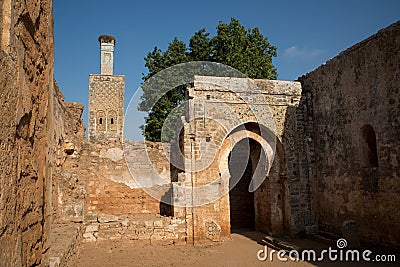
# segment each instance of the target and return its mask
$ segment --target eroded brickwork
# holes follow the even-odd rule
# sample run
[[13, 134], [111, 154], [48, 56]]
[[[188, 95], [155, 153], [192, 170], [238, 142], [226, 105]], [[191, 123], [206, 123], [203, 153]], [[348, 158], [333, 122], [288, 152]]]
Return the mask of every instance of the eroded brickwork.
[[1, 7], [0, 20], [1, 24], [0, 61], [0, 91], [1, 97], [0, 120], [0, 222], [0, 266], [36, 266], [44, 263], [44, 255], [48, 248], [48, 242], [51, 218], [51, 167], [53, 159], [52, 149], [54, 133], [53, 106], [53, 30], [52, 1], [11, 1], [7, 0], [0, 3]]
[[343, 221], [355, 220], [359, 226], [362, 240], [378, 245], [400, 246], [400, 189], [400, 83], [400, 22], [398, 22], [343, 52], [322, 66], [300, 78], [305, 94], [312, 95], [313, 119], [315, 138], [315, 165], [313, 179], [314, 206], [318, 209], [316, 216], [321, 230], [332, 231], [340, 234]]

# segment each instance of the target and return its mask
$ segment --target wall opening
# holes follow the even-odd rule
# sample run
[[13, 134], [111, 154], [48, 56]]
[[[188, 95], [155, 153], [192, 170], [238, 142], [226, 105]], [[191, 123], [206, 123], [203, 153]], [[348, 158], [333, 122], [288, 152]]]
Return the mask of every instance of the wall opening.
[[115, 131], [113, 132], [117, 131], [117, 125], [115, 119], [117, 116], [115, 115], [117, 115], [115, 111], [109, 111], [108, 114], [108, 131]]
[[361, 161], [362, 167], [367, 168], [373, 168], [378, 167], [378, 156], [377, 152], [376, 135], [374, 130], [372, 126], [368, 124], [366, 124], [361, 127]]
[[360, 145], [361, 159], [360, 157], [362, 182], [361, 183], [364, 190], [372, 192], [378, 192], [378, 181], [379, 177], [378, 162], [378, 157], [376, 139], [376, 135], [372, 125], [366, 124], [361, 127], [360, 141]]
[[[231, 178], [230, 179], [230, 188], [232, 188], [229, 193], [230, 211], [230, 218], [231, 230], [240, 229], [248, 229], [255, 230], [255, 217], [254, 196], [254, 192], [249, 192], [249, 187], [254, 170], [257, 164], [252, 156], [256, 150], [261, 150], [261, 145], [256, 141], [246, 138], [235, 145], [228, 158], [228, 165]], [[247, 162], [247, 164], [243, 163]], [[237, 182], [235, 186], [235, 182]]]
[[96, 129], [98, 132], [102, 132], [106, 131], [106, 124], [104, 120], [105, 119], [105, 115], [104, 111], [98, 111], [97, 114], [96, 119], [97, 117], [97, 122]]
[[[229, 140], [224, 141], [225, 147], [229, 149], [221, 154], [220, 170], [224, 173], [228, 171], [231, 180], [229, 182], [231, 189], [228, 196], [231, 232], [241, 232], [239, 228], [253, 229], [257, 231], [275, 235], [283, 234], [290, 229], [291, 222], [290, 218], [289, 185], [286, 172], [286, 158], [282, 143], [275, 134], [263, 125], [254, 122], [250, 122], [239, 126], [232, 131], [228, 136]], [[275, 145], [276, 153], [272, 159], [271, 151]], [[249, 183], [254, 191], [254, 193], [248, 193]], [[244, 138], [232, 147], [229, 142], [236, 142], [242, 138]], [[239, 179], [241, 182], [234, 186]]]

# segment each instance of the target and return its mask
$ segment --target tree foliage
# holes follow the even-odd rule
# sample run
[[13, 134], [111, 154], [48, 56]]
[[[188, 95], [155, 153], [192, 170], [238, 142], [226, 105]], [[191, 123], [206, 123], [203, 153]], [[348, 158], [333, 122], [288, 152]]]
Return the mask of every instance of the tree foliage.
[[[160, 71], [172, 66], [182, 63], [194, 61], [209, 61], [221, 63], [235, 68], [248, 77], [253, 78], [277, 79], [278, 74], [272, 62], [272, 58], [277, 56], [276, 47], [270, 44], [267, 38], [262, 35], [257, 28], [252, 28], [246, 29], [236, 19], [232, 18], [229, 24], [220, 22], [217, 27], [217, 33], [214, 37], [210, 38], [210, 34], [204, 29], [200, 29], [190, 38], [188, 48], [184, 42], [175, 37], [164, 52], [157, 47], [151, 52], [150, 51], [145, 59], [145, 65], [149, 72], [141, 78], [146, 81]], [[157, 101], [155, 105], [150, 104], [160, 95], [160, 85], [166, 81], [157, 81], [157, 83], [146, 83], [142, 86], [143, 92], [142, 101], [139, 105], [138, 109], [149, 113], [145, 123], [142, 128], [146, 140], [153, 141], [161, 141], [161, 130], [165, 120], [172, 110], [184, 101], [185, 93], [185, 85], [183, 84], [167, 92]]]

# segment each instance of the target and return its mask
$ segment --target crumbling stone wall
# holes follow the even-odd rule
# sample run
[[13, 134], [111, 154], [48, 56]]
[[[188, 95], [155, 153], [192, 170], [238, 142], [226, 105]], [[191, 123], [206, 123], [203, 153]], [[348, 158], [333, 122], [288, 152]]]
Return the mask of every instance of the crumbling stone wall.
[[5, 51], [8, 51], [8, 48], [10, 44], [11, 30], [11, 6], [12, 8], [11, 0], [3, 0], [0, 5], [0, 48]]
[[[144, 150], [130, 151], [130, 156], [136, 160], [137, 165], [133, 165], [133, 174], [127, 167], [123, 151], [119, 142], [110, 142], [90, 143], [82, 138], [74, 139], [67, 135], [59, 152], [57, 173], [59, 178], [55, 188], [58, 206], [56, 209], [59, 213], [60, 222], [83, 222], [87, 214], [91, 218], [100, 214], [104, 214], [116, 216], [146, 214], [160, 214], [160, 201], [148, 194], [146, 190], [164, 192], [169, 190], [169, 183], [164, 185], [153, 184], [152, 180], [160, 168], [160, 173], [169, 174], [169, 163], [160, 157], [159, 144], [150, 142], [142, 143], [133, 143], [132, 146], [148, 146], [150, 161], [142, 161]], [[148, 181], [146, 185], [139, 185], [132, 175], [139, 175], [141, 180]]]
[[[53, 182], [56, 201], [55, 208], [57, 212], [57, 218], [56, 222], [60, 224], [77, 223], [81, 226], [84, 241], [91, 241], [111, 239], [137, 240], [154, 244], [159, 243], [173, 243], [186, 242], [186, 221], [178, 218], [163, 216], [163, 205], [156, 196], [162, 196], [170, 189], [169, 172], [169, 162], [161, 152], [166, 146], [159, 143], [145, 142], [129, 142], [127, 154], [132, 161], [132, 170], [128, 169], [124, 152], [119, 141], [107, 141], [91, 143], [83, 138], [74, 138], [71, 134], [76, 131], [71, 131], [65, 137], [58, 151], [57, 182]], [[152, 181], [160, 175], [165, 176], [165, 184], [157, 184]], [[72, 119], [68, 127], [73, 130]], [[138, 184], [136, 179], [140, 179], [142, 184]]]
[[400, 21], [385, 29], [348, 49], [315, 70], [300, 78], [304, 92], [312, 97], [313, 123], [315, 142], [315, 162], [313, 181], [313, 204], [317, 209], [316, 218], [322, 230], [339, 233], [344, 221], [355, 220], [360, 227], [360, 233], [363, 240], [379, 245], [387, 245], [400, 247], [400, 164], [400, 55]]
[[[100, 143], [90, 144], [80, 152], [78, 165], [84, 166], [77, 176], [85, 180], [85, 196], [82, 221], [85, 226], [83, 236], [84, 241], [109, 240], [131, 240], [154, 244], [169, 244], [186, 242], [186, 220], [163, 215], [163, 205], [160, 201], [160, 197], [154, 198], [158, 195], [162, 197], [170, 188], [169, 182], [159, 185], [152, 182], [155, 176], [164, 175], [169, 177], [169, 163], [160, 151], [164, 148], [160, 143], [144, 142], [130, 142], [128, 157], [136, 162], [130, 162], [132, 170], [127, 169], [126, 159], [118, 143], [111, 144]], [[146, 184], [137, 184], [138, 177], [142, 181], [146, 181]], [[143, 147], [146, 147], [149, 159], [145, 160], [146, 154]], [[72, 215], [73, 219], [80, 214], [70, 214], [64, 215]], [[67, 163], [65, 171], [71, 171]], [[70, 211], [77, 210], [69, 207]]]
[[53, 141], [54, 125], [52, 113], [53, 89], [53, 31], [52, 0], [33, 1], [1, 1], [0, 20], [1, 24], [0, 43], [0, 90], [1, 97], [0, 120], [0, 222], [0, 262], [2, 266], [33, 266], [44, 264], [43, 256], [48, 249], [47, 242], [49, 235], [51, 213], [51, 168], [53, 157], [51, 148]]
[[162, 216], [154, 214], [127, 215], [117, 216], [103, 214], [85, 222], [85, 229], [83, 235], [83, 240], [86, 242], [91, 242], [105, 240], [128, 240], [145, 244], [159, 245], [182, 244], [186, 244], [186, 223], [184, 219], [179, 218]]

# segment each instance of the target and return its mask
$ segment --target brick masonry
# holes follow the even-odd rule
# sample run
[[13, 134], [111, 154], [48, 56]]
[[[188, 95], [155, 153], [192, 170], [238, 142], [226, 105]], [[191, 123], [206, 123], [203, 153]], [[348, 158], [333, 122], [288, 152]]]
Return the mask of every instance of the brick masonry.
[[92, 221], [86, 221], [83, 236], [85, 242], [91, 242], [105, 240], [128, 240], [144, 244], [161, 245], [182, 244], [186, 244], [186, 222], [182, 219], [167, 217], [156, 215], [143, 215], [138, 217], [128, 216], [119, 216], [101, 215], [97, 217], [92, 217]]
[[[359, 225], [362, 239], [376, 245], [384, 245], [400, 247], [400, 138], [400, 21], [385, 29], [348, 49], [315, 70], [299, 78], [305, 95], [311, 96], [311, 101], [308, 105], [313, 107], [313, 118], [312, 123], [315, 139], [315, 163], [312, 178], [313, 205], [317, 211], [314, 215], [321, 228], [340, 234], [342, 222], [353, 220]], [[366, 141], [364, 129], [369, 129], [370, 137]]]

